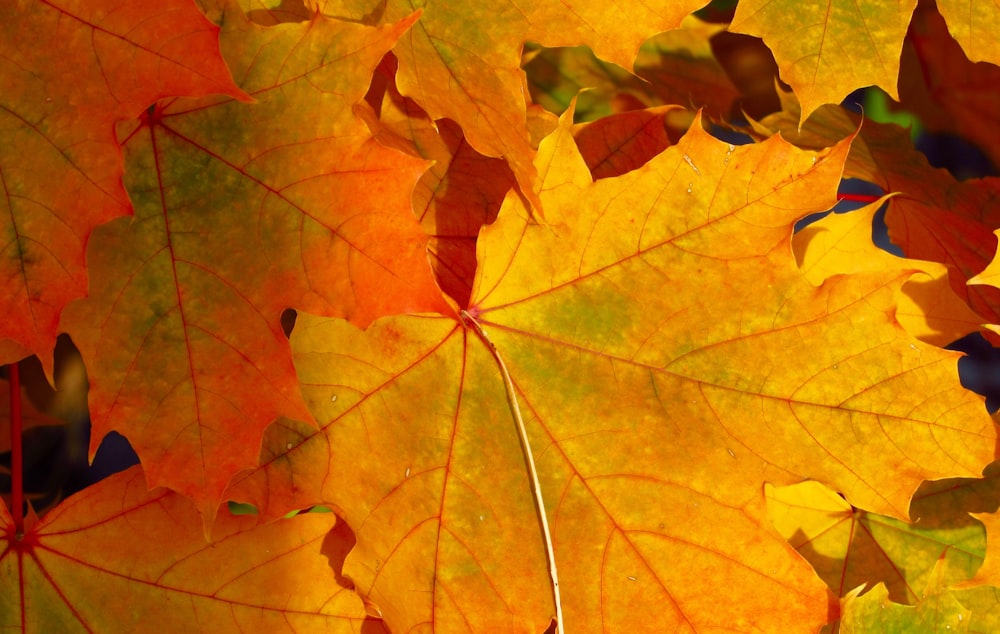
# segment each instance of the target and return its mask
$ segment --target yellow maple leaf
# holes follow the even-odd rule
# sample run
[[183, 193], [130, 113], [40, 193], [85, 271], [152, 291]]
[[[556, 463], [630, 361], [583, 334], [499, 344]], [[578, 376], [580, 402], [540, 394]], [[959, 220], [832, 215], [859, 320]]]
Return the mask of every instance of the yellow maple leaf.
[[782, 79], [791, 86], [802, 105], [800, 124], [822, 104], [837, 103], [857, 88], [873, 85], [881, 87], [894, 98], [898, 98], [897, 85], [903, 40], [917, 1], [890, 2], [886, 0], [873, 0], [863, 3], [841, 0], [832, 0], [822, 3], [805, 3], [792, 0], [740, 0], [729, 30], [761, 37], [774, 54]]
[[[536, 161], [549, 224], [536, 224], [522, 198], [509, 194], [496, 222], [480, 232], [479, 269], [465, 323], [447, 317], [403, 316], [378, 320], [364, 333], [342, 321], [301, 315], [291, 338], [304, 395], [321, 428], [286, 422], [269, 430], [260, 468], [238, 481], [228, 495], [255, 503], [266, 516], [324, 501], [340, 510], [359, 539], [344, 568], [393, 629], [405, 631], [431, 621], [444, 631], [540, 631], [555, 613], [532, 490], [512, 416], [514, 401], [526, 424], [551, 529], [566, 631], [698, 631], [720, 626], [748, 631], [812, 631], [828, 619], [828, 591], [767, 523], [762, 482], [788, 484], [811, 477], [843, 490], [852, 504], [901, 518], [920, 480], [954, 474], [977, 474], [992, 457], [996, 431], [979, 398], [958, 386], [955, 354], [913, 340], [892, 317], [894, 291], [908, 274], [838, 276], [817, 288], [800, 273], [789, 247], [796, 219], [833, 205], [848, 144], [818, 154], [799, 150], [780, 139], [737, 148], [709, 137], [698, 120], [685, 137], [636, 171], [594, 182], [572, 139], [571, 110], [541, 146]], [[510, 383], [498, 369], [493, 353], [505, 361]]]

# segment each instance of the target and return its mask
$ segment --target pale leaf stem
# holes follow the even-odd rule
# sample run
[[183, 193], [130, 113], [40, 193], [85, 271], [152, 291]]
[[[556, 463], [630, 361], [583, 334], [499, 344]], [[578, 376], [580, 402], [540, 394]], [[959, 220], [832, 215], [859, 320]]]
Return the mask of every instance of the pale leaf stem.
[[532, 488], [536, 509], [541, 526], [546, 549], [554, 600], [556, 624], [556, 634], [564, 634], [561, 599], [554, 550], [538, 475], [526, 430], [517, 399], [513, 383], [507, 368], [496, 347], [479, 323], [467, 311], [461, 310], [461, 316], [464, 322], [471, 325], [490, 350], [499, 367], [504, 380], [507, 399], [517, 426], [521, 446], [532, 482]]

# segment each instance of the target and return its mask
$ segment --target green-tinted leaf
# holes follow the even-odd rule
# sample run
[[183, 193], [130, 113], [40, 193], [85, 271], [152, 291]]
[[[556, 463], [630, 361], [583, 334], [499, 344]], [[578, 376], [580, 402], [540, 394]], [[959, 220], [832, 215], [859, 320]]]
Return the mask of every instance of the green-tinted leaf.
[[768, 487], [768, 513], [775, 525], [798, 552], [809, 561], [832, 590], [842, 596], [860, 585], [885, 584], [893, 601], [910, 604], [918, 602], [939, 558], [947, 560], [946, 573], [939, 573], [938, 582], [948, 584], [969, 579], [981, 564], [985, 550], [984, 530], [978, 522], [969, 521], [941, 526], [924, 527], [918, 522], [914, 524], [852, 508], [845, 500], [816, 482], [807, 482], [787, 487]]
[[427, 238], [413, 216], [409, 193], [427, 164], [377, 143], [351, 109], [364, 96], [373, 67], [411, 22], [376, 28], [325, 20], [261, 28], [231, 11], [224, 16], [223, 47], [237, 80], [257, 102], [248, 105], [228, 98], [166, 101], [122, 130], [128, 166], [127, 185], [136, 207], [136, 218], [105, 225], [90, 243], [91, 297], [68, 310], [64, 326], [80, 347], [91, 377], [92, 456], [104, 434], [113, 429], [127, 436], [142, 460], [151, 485], [166, 485], [196, 499], [210, 514], [232, 474], [255, 464], [264, 427], [281, 415], [307, 420], [279, 317], [287, 306], [341, 316], [363, 325], [382, 314], [406, 311], [450, 311], [432, 278], [425, 251]]
[[0, 4], [0, 182], [0, 274], [3, 284], [0, 308], [5, 316], [0, 333], [0, 362], [8, 363], [33, 353], [39, 356], [51, 376], [53, 351], [61, 312], [67, 303], [86, 294], [88, 284], [83, 255], [92, 229], [102, 223], [132, 213], [121, 180], [123, 166], [113, 127], [118, 119], [136, 116], [152, 102], [167, 95], [202, 95], [221, 92], [242, 99], [219, 55], [217, 31], [188, 0], [166, 0], [159, 2], [100, 0], [8, 0]]

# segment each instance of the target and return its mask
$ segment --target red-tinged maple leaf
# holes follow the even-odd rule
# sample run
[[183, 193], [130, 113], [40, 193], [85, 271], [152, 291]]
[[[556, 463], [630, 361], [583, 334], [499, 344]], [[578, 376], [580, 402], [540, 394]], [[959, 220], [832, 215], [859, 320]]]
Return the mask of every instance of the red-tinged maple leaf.
[[[946, 26], [945, 19], [930, 5], [920, 5], [915, 11], [901, 59], [899, 94], [902, 107], [918, 116], [921, 124], [931, 131], [956, 133], [973, 142], [991, 159], [996, 166], [1000, 166], [1000, 149], [995, 141], [1000, 135], [1000, 99], [994, 87], [1000, 83], [1000, 68], [988, 62], [972, 63], [969, 58], [985, 51], [985, 46], [965, 53], [949, 32], [952, 18]], [[977, 2], [967, 5], [968, 10], [986, 8], [989, 3]], [[945, 3], [939, 2], [940, 10], [945, 12]]]
[[461, 306], [468, 306], [476, 265], [476, 238], [480, 229], [494, 221], [505, 195], [514, 185], [514, 176], [504, 161], [479, 154], [469, 145], [457, 124], [446, 119], [436, 123], [437, 133], [425, 129], [421, 145], [421, 155], [436, 162], [421, 179], [414, 191], [414, 209], [424, 229], [430, 237], [429, 250], [439, 286]]
[[11, 0], [0, 5], [0, 159], [0, 274], [5, 288], [0, 305], [5, 317], [0, 339], [4, 341], [0, 362], [8, 363], [34, 352], [52, 375], [52, 355], [61, 311], [67, 303], [87, 293], [84, 250], [93, 227], [130, 212], [129, 201], [121, 182], [123, 163], [113, 127], [117, 120], [136, 116], [152, 102], [167, 95], [203, 95], [219, 93], [245, 99], [231, 79], [219, 53], [217, 31], [188, 0], [145, 1], [141, 0]]
[[157, 632], [209, 631], [218, 632], [360, 632], [367, 616], [362, 601], [331, 569], [344, 550], [333, 513], [310, 513], [260, 526], [252, 516], [221, 515], [215, 524], [212, 539], [206, 542], [197, 511], [189, 499], [164, 489], [147, 490], [141, 469], [133, 466], [69, 498], [43, 518], [30, 523], [22, 537], [17, 537], [7, 506], [0, 508], [0, 574], [6, 585], [0, 601], [0, 627], [23, 632]]
[[781, 79], [791, 86], [802, 106], [801, 122], [805, 121], [818, 107], [828, 103], [838, 103], [856, 89], [877, 84], [895, 99], [903, 40], [917, 0], [906, 0], [894, 3], [861, 4], [848, 0], [832, 0], [822, 3], [803, 3], [792, 0], [739, 0], [730, 31], [761, 37], [773, 53], [779, 67]]
[[108, 430], [125, 434], [141, 459], [151, 486], [164, 485], [190, 496], [211, 514], [231, 475], [256, 463], [262, 430], [280, 415], [307, 420], [279, 317], [286, 306], [343, 316], [363, 326], [382, 313], [450, 310], [433, 280], [425, 251], [427, 239], [412, 215], [409, 193], [427, 164], [377, 143], [351, 107], [363, 98], [373, 67], [412, 21], [376, 28], [318, 18], [311, 22], [259, 28], [229, 9], [221, 37], [224, 53], [239, 83], [257, 101], [251, 105], [226, 98], [166, 101], [123, 129], [127, 185], [135, 205], [135, 218], [112, 222], [98, 230], [90, 243], [91, 296], [67, 309], [63, 325], [77, 343], [89, 370], [93, 453]]
[[[860, 118], [838, 106], [828, 106], [818, 109], [798, 130], [799, 108], [790, 95], [782, 94], [783, 110], [754, 124], [757, 132], [765, 136], [778, 132], [801, 148], [824, 148], [858, 131], [844, 170], [845, 175], [877, 184], [887, 193], [896, 194], [889, 201], [885, 218], [891, 241], [902, 248], [907, 257], [945, 264], [949, 269], [952, 290], [987, 322], [1000, 324], [1000, 293], [996, 288], [966, 285], [967, 281], [986, 267], [996, 249], [995, 228], [1000, 227], [1000, 217], [994, 203], [1000, 195], [1000, 179], [988, 178], [960, 182], [944, 169], [931, 168], [924, 155], [913, 148], [907, 132], [895, 124], [882, 124]], [[961, 315], [955, 314], [956, 323], [963, 321]]]
[[580, 152], [594, 179], [621, 175], [640, 167], [671, 144], [671, 132], [677, 134], [676, 130], [670, 127], [671, 112], [683, 119], [690, 118], [690, 114], [673, 105], [641, 110], [635, 110], [605, 117], [593, 122], [578, 125], [573, 134]]
[[[653, 35], [678, 27], [685, 16], [705, 4], [704, 0], [686, 0], [657, 5], [631, 0], [613, 4], [590, 0], [569, 5], [555, 0], [545, 0], [528, 5], [459, 3], [432, 0], [421, 4], [422, 15], [416, 26], [392, 49], [400, 63], [397, 80], [401, 93], [415, 100], [434, 120], [448, 118], [458, 123], [472, 147], [486, 155], [506, 158], [524, 194], [537, 206], [537, 176], [532, 159], [534, 152], [526, 127], [524, 75], [520, 68], [522, 46], [529, 41], [550, 47], [588, 45], [598, 57], [630, 69], [641, 43]], [[391, 0], [375, 8], [365, 0], [311, 0], [307, 3], [330, 15], [373, 23], [386, 23], [400, 20], [413, 11], [413, 4], [403, 0]]]
[[779, 138], [737, 148], [710, 138], [697, 120], [685, 137], [636, 171], [594, 182], [572, 139], [570, 110], [536, 157], [548, 224], [536, 224], [522, 198], [509, 194], [496, 222], [481, 231], [472, 306], [461, 323], [445, 317], [405, 316], [378, 320], [364, 333], [341, 320], [300, 315], [291, 339], [303, 393], [322, 429], [286, 421], [269, 429], [258, 470], [236, 481], [228, 496], [253, 502], [268, 516], [323, 501], [339, 508], [359, 539], [343, 570], [380, 609], [392, 630], [539, 631], [553, 614], [545, 552], [515, 420], [524, 417], [551, 526], [566, 631], [703, 631], [715, 629], [769, 632], [814, 631], [828, 619], [828, 590], [767, 522], [762, 483], [790, 484], [808, 477], [827, 483], [859, 507], [905, 519], [910, 496], [922, 480], [952, 473], [976, 474], [992, 459], [996, 432], [978, 397], [960, 388], [955, 369], [957, 355], [916, 341], [892, 318], [895, 291], [908, 275], [902, 271], [836, 276], [817, 288], [799, 272], [789, 247], [796, 220], [833, 205], [849, 144], [818, 154], [798, 150]]

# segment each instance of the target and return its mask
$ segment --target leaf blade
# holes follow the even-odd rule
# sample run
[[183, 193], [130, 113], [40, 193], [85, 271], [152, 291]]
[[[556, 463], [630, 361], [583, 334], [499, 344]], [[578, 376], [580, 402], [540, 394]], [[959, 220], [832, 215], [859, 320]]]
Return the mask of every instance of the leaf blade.
[[[252, 517], [220, 516], [212, 541], [206, 542], [197, 510], [185, 497], [160, 489], [148, 492], [139, 466], [113, 476], [67, 500], [28, 530], [25, 544], [16, 544], [6, 506], [0, 513], [5, 545], [0, 565], [8, 581], [19, 585], [24, 602], [13, 607], [8, 601], [1, 618], [6, 625], [28, 630], [67, 631], [104, 631], [125, 628], [135, 632], [178, 631], [202, 627], [280, 631], [358, 632], [366, 617], [359, 597], [337, 581], [327, 558], [334, 546], [324, 542], [337, 520], [333, 514], [304, 514], [287, 521], [258, 526]], [[306, 574], [314, 581], [307, 588], [288, 583], [289, 578]]]
[[[102, 223], [131, 213], [130, 203], [121, 182], [123, 163], [112, 129], [117, 119], [136, 116], [152, 102], [168, 94], [204, 95], [218, 92], [242, 99], [247, 97], [235, 86], [219, 53], [217, 31], [190, 3], [174, 0], [154, 5], [138, 2], [82, 2], [67, 0], [42, 3], [20, 1], [5, 3], [0, 12], [3, 33], [0, 54], [5, 60], [0, 78], [5, 88], [0, 99], [0, 130], [6, 141], [0, 159], [3, 223], [2, 227], [3, 275], [10, 283], [3, 297], [3, 309], [9, 317], [0, 336], [39, 356], [51, 376], [52, 355], [62, 307], [87, 292], [84, 250], [91, 230]], [[55, 64], [49, 55], [52, 50], [63, 52]]]
[[[144, 464], [152, 486], [167, 486], [196, 499], [210, 520], [232, 475], [255, 465], [264, 428], [280, 416], [311, 421], [299, 392], [279, 316], [288, 307], [344, 316], [363, 326], [381, 314], [404, 311], [451, 312], [432, 276], [425, 253], [427, 238], [413, 216], [409, 195], [426, 163], [379, 145], [351, 109], [363, 97], [372, 68], [412, 21], [376, 28], [318, 18], [311, 22], [264, 28], [250, 24], [230, 7], [223, 32], [223, 49], [240, 83], [257, 101], [251, 105], [223, 97], [195, 101], [178, 99], [162, 104], [122, 130], [129, 166], [128, 185], [136, 207], [136, 219], [104, 226], [90, 245], [93, 278], [90, 297], [68, 309], [63, 326], [76, 340], [91, 372], [92, 455], [106, 432], [116, 429], [129, 438]], [[298, 118], [316, 117], [313, 126], [297, 126]]]

